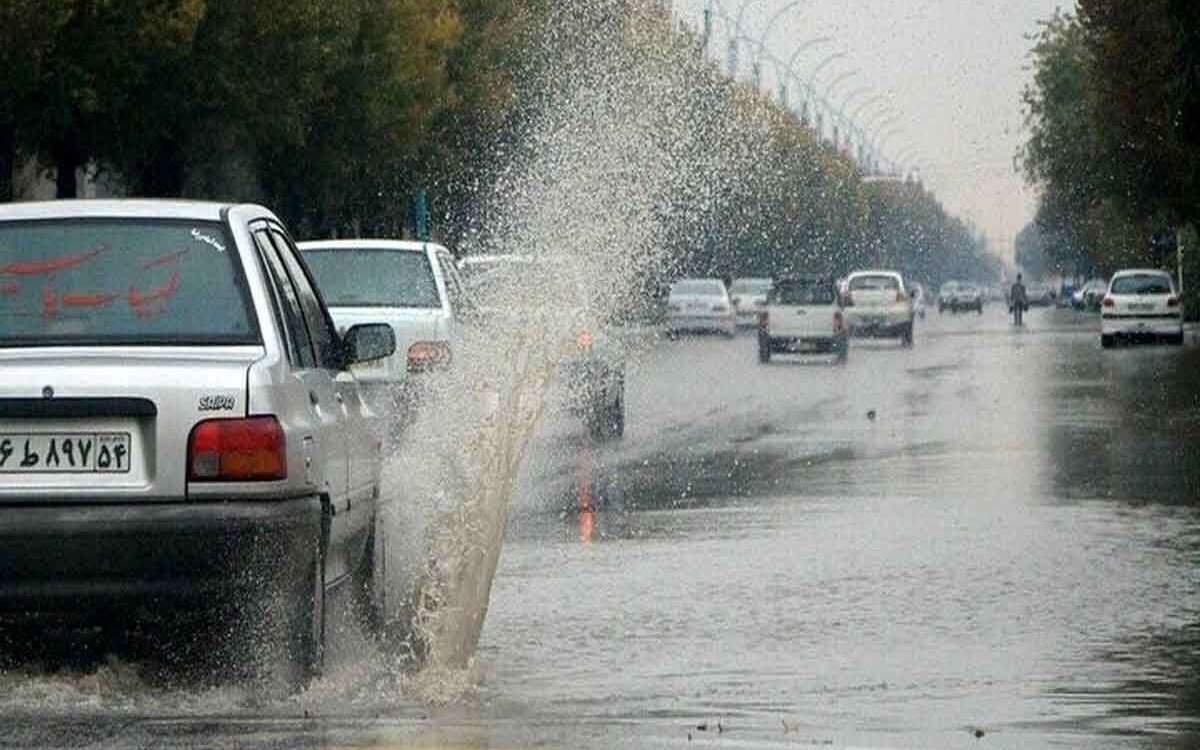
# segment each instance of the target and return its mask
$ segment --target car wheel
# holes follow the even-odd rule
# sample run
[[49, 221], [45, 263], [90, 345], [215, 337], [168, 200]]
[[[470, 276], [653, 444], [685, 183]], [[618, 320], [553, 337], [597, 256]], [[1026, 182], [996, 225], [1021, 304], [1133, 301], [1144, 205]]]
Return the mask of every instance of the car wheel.
[[976, 307], [977, 314], [982, 315], [983, 311], [983, 307], [982, 304], [981, 304]]
[[902, 329], [900, 340], [902, 345], [906, 347], [912, 347], [914, 343], [913, 328], [912, 321]]
[[1167, 340], [1169, 345], [1176, 346], [1182, 346], [1185, 342], [1185, 335], [1182, 331], [1177, 334], [1170, 335]]
[[1112, 348], [1114, 344], [1114, 336], [1109, 334], [1101, 334], [1101, 344], [1102, 348], [1107, 349]]
[[305, 685], [323, 671], [326, 627], [326, 600], [324, 571], [325, 563], [325, 546], [320, 540], [316, 540], [304, 574], [297, 583], [290, 598], [290, 614], [288, 628], [289, 651], [299, 685]]
[[766, 335], [760, 335], [758, 338], [758, 361], [762, 364], [766, 364], [770, 362], [771, 358], [771, 349], [769, 339]]

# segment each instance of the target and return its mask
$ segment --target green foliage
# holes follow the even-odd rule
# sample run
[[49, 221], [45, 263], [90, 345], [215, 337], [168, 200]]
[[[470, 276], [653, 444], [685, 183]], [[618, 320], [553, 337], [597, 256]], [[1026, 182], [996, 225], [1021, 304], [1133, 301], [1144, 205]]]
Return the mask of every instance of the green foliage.
[[1050, 265], [1064, 272], [1110, 271], [1125, 265], [1159, 265], [1174, 268], [1174, 259], [1154, 253], [1150, 238], [1195, 223], [1200, 216], [1200, 54], [1200, 7], [1189, 0], [1079, 0], [1077, 15], [1058, 14], [1043, 24], [1032, 49], [1034, 80], [1024, 94], [1030, 135], [1022, 155], [1027, 177], [1042, 189], [1036, 229]]

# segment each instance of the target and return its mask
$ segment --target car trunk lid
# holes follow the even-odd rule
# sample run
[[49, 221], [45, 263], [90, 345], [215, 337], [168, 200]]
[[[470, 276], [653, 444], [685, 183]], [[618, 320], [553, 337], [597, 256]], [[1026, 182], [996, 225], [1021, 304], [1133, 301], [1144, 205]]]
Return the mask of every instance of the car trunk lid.
[[135, 347], [57, 348], [0, 350], [0, 503], [157, 502], [183, 500], [186, 494], [187, 439], [195, 424], [207, 418], [246, 416], [248, 368], [264, 354], [260, 346], [223, 346], [207, 348]]

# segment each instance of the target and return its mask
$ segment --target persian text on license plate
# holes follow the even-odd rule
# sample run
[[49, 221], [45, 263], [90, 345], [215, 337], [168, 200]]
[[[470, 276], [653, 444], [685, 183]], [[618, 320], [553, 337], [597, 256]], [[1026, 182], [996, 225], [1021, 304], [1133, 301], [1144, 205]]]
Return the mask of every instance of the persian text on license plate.
[[131, 441], [129, 433], [0, 433], [0, 474], [41, 473], [129, 473], [131, 464]]

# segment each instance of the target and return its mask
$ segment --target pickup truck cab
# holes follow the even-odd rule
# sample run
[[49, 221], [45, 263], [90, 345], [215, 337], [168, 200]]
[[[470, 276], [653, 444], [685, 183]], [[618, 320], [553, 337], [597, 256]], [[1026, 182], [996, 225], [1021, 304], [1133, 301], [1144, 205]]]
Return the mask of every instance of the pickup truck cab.
[[795, 354], [804, 353], [835, 354], [838, 362], [846, 362], [849, 346], [849, 335], [836, 284], [832, 279], [811, 276], [807, 277], [786, 277], [777, 280], [767, 298], [766, 306], [759, 318], [758, 345], [758, 359], [760, 363], [769, 363], [774, 354]]
[[128, 621], [134, 611], [224, 611], [226, 602], [239, 622], [225, 631], [280, 634], [290, 663], [302, 679], [322, 667], [326, 592], [348, 581], [370, 581], [382, 457], [350, 367], [390, 356], [395, 340], [387, 326], [360, 326], [339, 335], [299, 253], [280, 221], [262, 206], [148, 201], [68, 201], [0, 206], [0, 612], [81, 617], [86, 625]]

